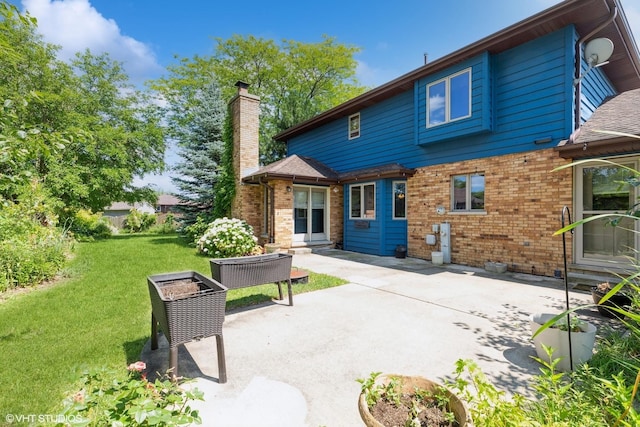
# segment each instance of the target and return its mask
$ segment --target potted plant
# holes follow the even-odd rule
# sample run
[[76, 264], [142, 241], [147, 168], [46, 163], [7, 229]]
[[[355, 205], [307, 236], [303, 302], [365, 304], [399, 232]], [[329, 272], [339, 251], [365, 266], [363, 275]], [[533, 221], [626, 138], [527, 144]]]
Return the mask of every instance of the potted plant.
[[383, 375], [378, 372], [374, 372], [366, 379], [358, 379], [362, 386], [358, 404], [360, 415], [367, 427], [402, 426], [470, 427], [473, 425], [465, 404], [456, 395], [440, 384], [419, 376]]
[[616, 292], [607, 299], [601, 303], [601, 301], [609, 292], [613, 290], [614, 286], [607, 282], [605, 282], [592, 287], [591, 292], [593, 300], [600, 314], [606, 317], [613, 318], [622, 318], [623, 316], [618, 312], [610, 308], [612, 307], [621, 309], [627, 306], [631, 305], [631, 298], [625, 293], [621, 291]]
[[[533, 335], [533, 339], [538, 358], [549, 362], [549, 356], [543, 346], [550, 347], [553, 351], [552, 358], [560, 360], [556, 368], [560, 371], [566, 372], [570, 371], [578, 365], [589, 360], [593, 353], [597, 328], [593, 324], [580, 320], [574, 316], [570, 316], [569, 326], [567, 326], [567, 317], [546, 313], [538, 313], [530, 316], [530, 325]], [[538, 330], [544, 325], [548, 326], [538, 333]], [[546, 324], [553, 321], [551, 325]], [[568, 352], [571, 347], [571, 354]]]

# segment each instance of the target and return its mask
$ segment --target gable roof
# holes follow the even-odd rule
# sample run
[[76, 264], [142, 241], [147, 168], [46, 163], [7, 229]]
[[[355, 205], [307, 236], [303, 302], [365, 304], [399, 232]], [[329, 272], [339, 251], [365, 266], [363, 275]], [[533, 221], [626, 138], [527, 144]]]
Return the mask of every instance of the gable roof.
[[176, 205], [180, 204], [180, 200], [175, 196], [171, 194], [162, 194], [158, 196], [158, 200], [156, 204], [157, 205], [173, 206]]
[[[607, 37], [613, 41], [615, 48], [608, 65], [602, 68], [617, 90], [622, 92], [640, 87], [640, 55], [625, 15], [619, 0], [565, 0], [560, 3], [539, 13], [434, 61], [333, 108], [274, 136], [274, 140], [285, 142], [289, 139], [329, 122], [349, 115], [401, 93], [413, 89], [414, 81], [437, 72], [487, 51], [492, 54], [499, 53], [574, 24], [580, 36]], [[612, 22], [595, 34], [589, 34], [611, 16], [615, 9], [617, 12]]]
[[640, 89], [635, 89], [620, 94], [607, 100], [595, 110], [591, 117], [567, 140], [561, 142], [557, 148], [561, 157], [575, 159], [587, 157], [613, 155], [640, 151], [640, 139], [615, 134], [598, 132], [598, 131], [615, 132], [640, 136]]

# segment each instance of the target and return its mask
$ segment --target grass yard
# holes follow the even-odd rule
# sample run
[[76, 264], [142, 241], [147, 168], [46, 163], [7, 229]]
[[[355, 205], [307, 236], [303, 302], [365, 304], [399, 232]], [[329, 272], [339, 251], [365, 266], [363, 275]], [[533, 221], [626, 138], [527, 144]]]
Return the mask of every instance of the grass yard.
[[[66, 278], [55, 284], [14, 296], [0, 303], [0, 415], [0, 425], [5, 422], [5, 414], [55, 414], [60, 410], [63, 396], [74, 389], [83, 369], [100, 367], [123, 368], [129, 363], [136, 361], [150, 334], [150, 304], [146, 279], [148, 275], [175, 271], [196, 270], [210, 277], [209, 258], [199, 255], [176, 235], [127, 235], [96, 242], [77, 244], [73, 259], [69, 264]], [[227, 310], [268, 301], [278, 295], [277, 286], [272, 284], [229, 291], [227, 297]], [[306, 292], [345, 284], [343, 280], [311, 272], [308, 285], [294, 285], [294, 293]]]

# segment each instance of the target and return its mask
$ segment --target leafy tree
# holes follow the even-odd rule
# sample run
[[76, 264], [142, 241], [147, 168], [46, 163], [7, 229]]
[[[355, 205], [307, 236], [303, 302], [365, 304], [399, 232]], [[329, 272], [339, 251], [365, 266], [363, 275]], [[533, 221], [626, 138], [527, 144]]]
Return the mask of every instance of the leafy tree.
[[[213, 56], [196, 56], [191, 59], [182, 58], [178, 65], [169, 67], [169, 76], [152, 83], [152, 87], [161, 91], [170, 103], [181, 107], [184, 112], [194, 103], [194, 95], [214, 75], [222, 90], [223, 98], [229, 100], [235, 93], [234, 82], [241, 80], [251, 84], [251, 92], [261, 97], [260, 148], [262, 164], [267, 164], [284, 156], [286, 151], [284, 145], [272, 141], [275, 134], [353, 97], [363, 92], [365, 88], [359, 85], [355, 77], [356, 62], [353, 56], [360, 50], [356, 47], [343, 45], [336, 42], [334, 38], [324, 36], [320, 43], [304, 43], [286, 40], [279, 45], [272, 40], [237, 35], [227, 40], [216, 39], [217, 45]], [[179, 120], [188, 119], [186, 115], [180, 115]]]
[[26, 15], [21, 15], [3, 0], [0, 5], [0, 98], [3, 108], [0, 118], [0, 196], [14, 201], [19, 188], [34, 179], [42, 183], [51, 197], [62, 201], [68, 211], [87, 207], [97, 212], [114, 201], [154, 200], [155, 194], [150, 188], [140, 190], [131, 186], [133, 178], [149, 172], [160, 172], [163, 167], [164, 139], [160, 111], [146, 95], [134, 90], [128, 84], [128, 78], [118, 63], [111, 61], [107, 55], [94, 56], [89, 51], [78, 55], [71, 65], [56, 60], [57, 47], [43, 42], [38, 34], [35, 20]]
[[94, 56], [88, 50], [73, 60], [75, 88], [73, 109], [66, 117], [71, 127], [79, 129], [83, 137], [71, 140], [67, 148], [49, 166], [44, 177], [54, 193], [60, 197], [69, 208], [89, 208], [97, 212], [115, 201], [126, 201], [131, 202], [143, 200], [154, 201], [157, 196], [151, 187], [135, 188], [132, 184], [134, 178], [149, 173], [162, 171], [164, 164], [164, 131], [161, 124], [162, 114], [149, 95], [135, 90], [128, 83], [128, 78], [120, 64], [111, 60], [106, 54]]
[[190, 111], [190, 120], [181, 125], [174, 124], [173, 128], [182, 160], [173, 169], [180, 174], [171, 178], [179, 191], [177, 195], [182, 203], [176, 209], [184, 213], [183, 222], [188, 225], [193, 223], [199, 215], [211, 222], [215, 196], [214, 190], [217, 182], [221, 158], [224, 146], [222, 138], [227, 107], [221, 96], [220, 90], [216, 82], [213, 80], [194, 95], [194, 103]]

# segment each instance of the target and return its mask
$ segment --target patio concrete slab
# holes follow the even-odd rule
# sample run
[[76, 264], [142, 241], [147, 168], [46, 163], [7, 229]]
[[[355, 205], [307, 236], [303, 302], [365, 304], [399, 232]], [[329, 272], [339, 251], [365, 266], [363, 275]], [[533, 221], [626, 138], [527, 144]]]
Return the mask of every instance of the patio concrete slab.
[[[564, 283], [560, 280], [517, 274], [491, 274], [479, 269], [453, 265], [435, 266], [423, 259], [379, 257], [334, 250], [319, 253], [294, 255], [293, 266], [344, 278], [350, 282], [346, 285], [295, 296], [293, 308], [285, 300], [226, 314], [224, 332], [228, 383], [218, 384], [215, 337], [181, 346], [179, 353], [179, 375], [197, 378], [196, 386], [205, 392], [205, 401], [194, 405], [201, 409], [204, 426], [362, 426], [357, 407], [360, 384], [355, 380], [376, 372], [418, 375], [438, 380], [451, 379], [457, 359], [474, 359], [496, 386], [508, 392], [528, 393], [527, 380], [539, 371], [539, 365], [530, 358], [535, 354], [527, 317], [534, 312], [560, 312], [565, 306]], [[151, 351], [148, 342], [141, 356], [151, 370], [162, 372], [168, 368], [168, 344], [161, 338], [159, 350]], [[589, 303], [591, 295], [571, 290], [571, 306]], [[592, 322], [602, 321], [595, 309], [582, 312]]]

